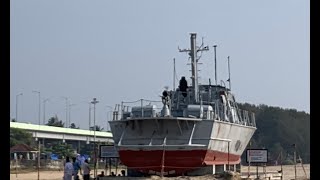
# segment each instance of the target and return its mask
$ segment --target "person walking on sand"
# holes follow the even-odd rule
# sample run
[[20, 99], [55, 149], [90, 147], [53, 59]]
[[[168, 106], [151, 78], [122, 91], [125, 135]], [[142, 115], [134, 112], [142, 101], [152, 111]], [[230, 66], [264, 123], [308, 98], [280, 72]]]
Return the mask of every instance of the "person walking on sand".
[[81, 173], [81, 169], [79, 161], [75, 158], [77, 157], [74, 157], [72, 158], [73, 162], [73, 167], [74, 171], [73, 172], [74, 180], [79, 180], [79, 176], [78, 175], [80, 169], [80, 175]]
[[64, 168], [64, 175], [63, 180], [72, 180], [72, 175], [74, 170], [73, 165], [70, 161], [69, 157], [67, 155], [66, 160], [66, 162]]
[[91, 170], [88, 164], [88, 159], [85, 159], [84, 163], [82, 164], [83, 176], [83, 180], [89, 180], [90, 178], [90, 170]]

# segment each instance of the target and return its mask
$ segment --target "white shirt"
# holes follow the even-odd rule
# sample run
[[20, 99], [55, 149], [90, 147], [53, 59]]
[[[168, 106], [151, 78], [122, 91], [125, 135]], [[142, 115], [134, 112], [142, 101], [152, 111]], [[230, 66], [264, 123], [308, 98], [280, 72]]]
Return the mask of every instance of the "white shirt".
[[86, 175], [90, 173], [90, 167], [89, 166], [85, 161], [82, 166], [84, 176], [85, 175]]
[[65, 165], [64, 170], [64, 174], [68, 175], [72, 175], [73, 173], [74, 167], [73, 169], [73, 164], [71, 162], [67, 162]]

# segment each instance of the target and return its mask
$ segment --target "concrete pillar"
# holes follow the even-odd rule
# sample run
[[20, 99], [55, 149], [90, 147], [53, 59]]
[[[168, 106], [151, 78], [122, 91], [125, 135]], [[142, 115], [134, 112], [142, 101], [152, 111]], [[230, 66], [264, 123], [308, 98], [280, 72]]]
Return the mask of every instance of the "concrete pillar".
[[226, 171], [227, 169], [227, 165], [225, 163], [223, 166], [223, 171]]
[[27, 160], [30, 160], [30, 155], [28, 151], [26, 155], [27, 156]]
[[217, 167], [214, 165], [212, 165], [212, 174], [215, 174], [216, 172], [215, 168]]
[[78, 142], [78, 152], [76, 152], [80, 154], [80, 139]]

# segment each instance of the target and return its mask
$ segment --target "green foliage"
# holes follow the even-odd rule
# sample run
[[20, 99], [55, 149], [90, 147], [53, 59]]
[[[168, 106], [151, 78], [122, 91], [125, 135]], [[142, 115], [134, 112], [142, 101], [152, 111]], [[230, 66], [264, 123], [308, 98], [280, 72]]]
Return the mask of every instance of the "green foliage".
[[31, 145], [32, 141], [33, 141], [32, 136], [33, 135], [29, 132], [23, 129], [14, 128], [10, 128], [10, 148], [18, 144], [24, 144]]
[[75, 129], [79, 129], [79, 127], [76, 127], [75, 123], [71, 123], [70, 128]]
[[54, 117], [51, 117], [46, 125], [51, 126], [60, 127], [64, 127], [64, 123], [60, 120], [58, 118], [56, 114]]
[[[310, 163], [310, 115], [305, 112], [294, 110], [296, 109], [285, 109], [277, 107], [273, 107], [265, 105], [261, 105], [257, 106], [246, 103], [244, 104], [239, 104], [239, 108], [250, 111], [255, 113], [257, 129], [251, 140], [252, 143], [251, 148], [260, 148], [265, 147], [269, 152], [269, 162], [273, 162], [277, 160], [280, 162], [279, 156], [281, 152], [284, 154], [293, 154], [294, 150], [293, 144], [297, 145], [296, 149], [297, 157], [300, 155], [304, 163]], [[285, 161], [283, 159], [283, 163], [290, 163], [290, 158]], [[245, 155], [241, 158], [243, 158], [243, 163], [245, 160]]]
[[[98, 125], [95, 126], [95, 131], [103, 131], [104, 128]], [[91, 129], [89, 130], [94, 130], [94, 126], [93, 126], [89, 128]]]
[[52, 147], [46, 148], [45, 152], [51, 152], [58, 155], [61, 159], [62, 155], [64, 157], [68, 156], [71, 157], [73, 155], [74, 151], [71, 145], [64, 143], [59, 142], [57, 143], [53, 143]]

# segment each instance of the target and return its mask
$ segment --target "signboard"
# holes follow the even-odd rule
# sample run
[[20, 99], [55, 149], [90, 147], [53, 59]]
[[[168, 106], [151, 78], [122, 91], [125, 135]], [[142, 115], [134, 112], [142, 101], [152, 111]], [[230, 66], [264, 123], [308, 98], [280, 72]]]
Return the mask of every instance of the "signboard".
[[247, 162], [254, 163], [267, 163], [268, 159], [268, 150], [266, 149], [247, 149]]
[[100, 147], [99, 152], [100, 158], [118, 158], [119, 156], [117, 151], [114, 145], [100, 145], [99, 149]]

